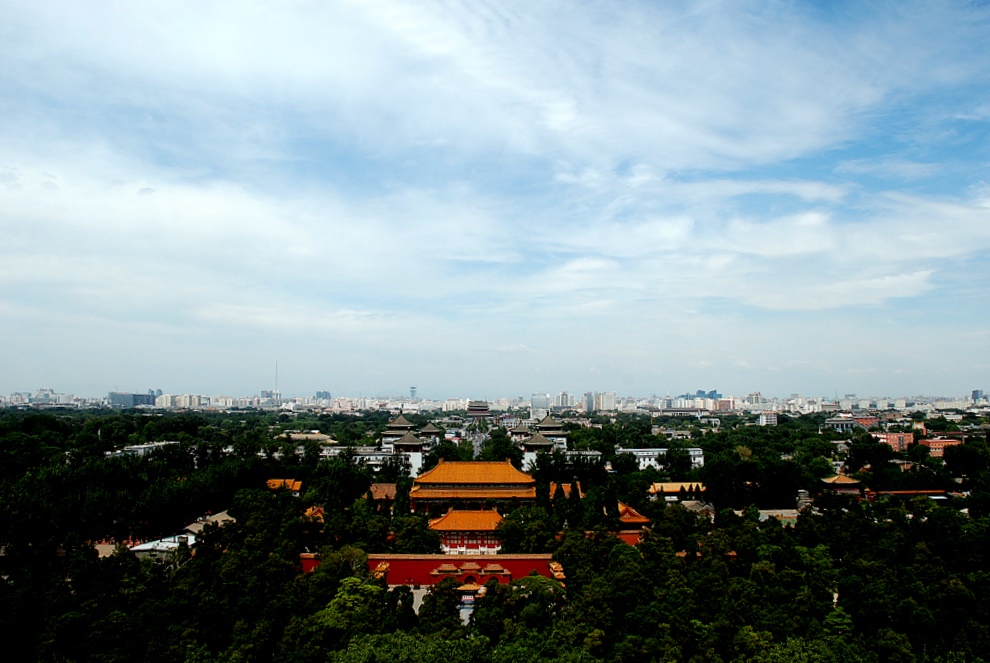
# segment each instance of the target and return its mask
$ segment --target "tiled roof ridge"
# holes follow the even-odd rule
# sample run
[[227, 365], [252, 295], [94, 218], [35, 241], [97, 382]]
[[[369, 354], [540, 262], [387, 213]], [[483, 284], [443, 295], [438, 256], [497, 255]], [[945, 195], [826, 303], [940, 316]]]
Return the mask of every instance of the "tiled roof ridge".
[[414, 485], [437, 484], [493, 484], [526, 485], [535, 484], [535, 480], [529, 475], [515, 468], [508, 459], [504, 461], [445, 461], [441, 458], [436, 466], [421, 474], [414, 481]]
[[393, 420], [387, 423], [390, 428], [392, 427], [399, 426], [412, 428], [416, 426], [407, 420], [401, 413]]
[[823, 478], [822, 481], [827, 483], [834, 484], [844, 483], [845, 484], [859, 484], [860, 482], [853, 478], [846, 475], [839, 474], [832, 477]]
[[444, 531], [494, 531], [502, 520], [502, 516], [495, 510], [455, 510], [451, 508], [443, 515], [430, 521], [429, 528], [433, 530]]

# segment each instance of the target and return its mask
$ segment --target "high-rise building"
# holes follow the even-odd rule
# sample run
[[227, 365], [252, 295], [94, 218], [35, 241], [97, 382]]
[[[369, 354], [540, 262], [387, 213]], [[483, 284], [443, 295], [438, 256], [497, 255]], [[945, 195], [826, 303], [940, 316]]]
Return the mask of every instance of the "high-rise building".
[[550, 395], [546, 393], [539, 394], [534, 392], [531, 397], [531, 418], [540, 420], [549, 414], [551, 403]]
[[152, 394], [138, 394], [118, 392], [109, 392], [108, 397], [109, 403], [111, 407], [135, 407], [143, 405], [155, 406], [155, 396]]
[[607, 411], [616, 410], [618, 401], [616, 392], [601, 392], [596, 395], [595, 400], [595, 409]]

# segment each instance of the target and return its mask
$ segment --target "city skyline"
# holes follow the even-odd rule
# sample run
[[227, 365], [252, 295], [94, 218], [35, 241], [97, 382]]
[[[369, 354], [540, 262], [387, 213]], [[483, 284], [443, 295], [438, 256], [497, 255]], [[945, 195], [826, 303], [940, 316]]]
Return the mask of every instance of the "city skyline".
[[347, 409], [377, 409], [383, 406], [391, 408], [447, 407], [460, 403], [455, 409], [468, 409], [468, 403], [487, 403], [500, 409], [508, 407], [527, 407], [539, 412], [567, 409], [590, 411], [621, 410], [648, 404], [674, 408], [757, 409], [770, 405], [791, 405], [800, 407], [837, 406], [844, 409], [910, 409], [914, 406], [934, 406], [937, 410], [988, 406], [986, 390], [977, 389], [955, 394], [818, 394], [804, 393], [774, 394], [752, 391], [741, 393], [723, 393], [705, 389], [643, 394], [593, 390], [578, 392], [565, 391], [501, 394], [433, 394], [375, 392], [366, 394], [341, 393], [324, 390], [307, 393], [289, 393], [268, 389], [223, 393], [208, 393], [200, 391], [172, 391], [159, 388], [125, 391], [116, 389], [105, 394], [81, 394], [45, 387], [32, 390], [22, 390], [0, 395], [0, 407], [26, 405], [95, 405], [101, 403], [117, 407], [149, 406], [167, 409], [178, 408], [261, 406], [270, 407], [292, 403], [307, 407], [336, 407], [338, 403], [348, 402]]
[[176, 393], [224, 394], [272, 388], [276, 361], [282, 393], [350, 393], [493, 394], [572, 388], [645, 395], [710, 385], [735, 394], [965, 394], [985, 387], [990, 361], [990, 8], [969, 3], [622, 3], [408, 3], [389, 0], [338, 5], [174, 2], [164, 5], [56, 2], [0, 5], [0, 394], [44, 387], [91, 395], [162, 387]]

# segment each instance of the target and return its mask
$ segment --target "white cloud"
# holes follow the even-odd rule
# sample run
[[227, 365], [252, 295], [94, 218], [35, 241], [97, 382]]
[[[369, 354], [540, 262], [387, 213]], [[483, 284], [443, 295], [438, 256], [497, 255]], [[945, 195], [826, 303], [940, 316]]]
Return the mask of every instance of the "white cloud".
[[[948, 296], [969, 263], [967, 307], [978, 308], [983, 259], [990, 247], [986, 184], [961, 174], [985, 152], [980, 138], [950, 123], [985, 121], [986, 62], [976, 9], [961, 6], [857, 7], [830, 12], [795, 5], [542, 3], [526, 8], [498, 2], [413, 3], [382, 1], [333, 4], [197, 3], [5, 3], [0, 13], [0, 108], [0, 302], [11, 319], [0, 326], [6, 338], [23, 338], [56, 315], [90, 316], [81, 328], [202, 329], [206, 335], [295, 333], [300, 353], [335, 342], [415, 348], [423, 364], [442, 362], [447, 351], [470, 363], [470, 348], [489, 348], [491, 356], [519, 353], [545, 370], [593, 345], [585, 360], [598, 370], [621, 369], [613, 354], [656, 366], [667, 345], [717, 344], [727, 335], [783, 337], [759, 316], [792, 314], [810, 326], [820, 310], [849, 317], [869, 306], [893, 315], [930, 295]], [[762, 364], [746, 355], [720, 359], [747, 372]], [[890, 189], [872, 187], [880, 175]]]
[[849, 174], [863, 174], [874, 175], [891, 179], [896, 178], [908, 180], [916, 180], [928, 177], [936, 172], [937, 168], [934, 164], [895, 159], [858, 159], [839, 163], [836, 169], [838, 173]]

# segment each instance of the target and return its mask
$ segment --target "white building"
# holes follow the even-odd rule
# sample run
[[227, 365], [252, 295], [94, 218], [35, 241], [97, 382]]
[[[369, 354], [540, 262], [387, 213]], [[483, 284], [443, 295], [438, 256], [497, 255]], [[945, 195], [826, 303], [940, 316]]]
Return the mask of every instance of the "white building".
[[[662, 471], [661, 460], [666, 457], [668, 449], [664, 448], [628, 449], [618, 447], [615, 452], [629, 454], [636, 458], [640, 470], [644, 470], [649, 467]], [[704, 451], [700, 448], [688, 448], [687, 450], [693, 468], [700, 468], [704, 466]]]

